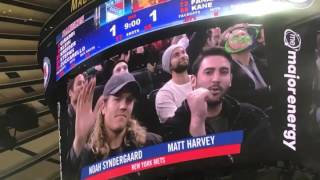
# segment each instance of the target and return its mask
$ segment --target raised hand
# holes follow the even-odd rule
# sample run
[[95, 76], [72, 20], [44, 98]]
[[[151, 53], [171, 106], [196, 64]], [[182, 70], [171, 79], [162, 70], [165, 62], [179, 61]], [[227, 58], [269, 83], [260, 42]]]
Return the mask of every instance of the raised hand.
[[[86, 142], [88, 136], [95, 122], [96, 116], [95, 112], [92, 109], [92, 105], [93, 95], [96, 84], [96, 80], [97, 79], [93, 78], [88, 82], [88, 80], [84, 85], [84, 86], [79, 95], [78, 98], [76, 109], [75, 133], [75, 139], [74, 137], [73, 147], [77, 155], [79, 155]], [[96, 106], [96, 108], [94, 109], [100, 108]], [[99, 104], [98, 102], [97, 105]], [[99, 110], [94, 110], [97, 111]]]
[[204, 135], [206, 134], [205, 129], [205, 121], [208, 115], [208, 109], [207, 100], [210, 95], [210, 93], [208, 89], [202, 88], [198, 88], [188, 94], [187, 99], [188, 104], [191, 112], [191, 119], [190, 124], [189, 131], [192, 136], [199, 136]]

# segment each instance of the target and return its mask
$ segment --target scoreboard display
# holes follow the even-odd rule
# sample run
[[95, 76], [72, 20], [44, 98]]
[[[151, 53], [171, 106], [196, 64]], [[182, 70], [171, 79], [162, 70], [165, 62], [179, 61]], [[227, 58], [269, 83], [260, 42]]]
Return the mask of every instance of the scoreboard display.
[[[301, 173], [313, 179], [319, 177], [320, 123], [320, 1], [314, 0], [107, 0], [75, 1], [71, 0], [65, 3], [45, 25], [41, 32], [38, 55], [38, 60], [43, 66], [45, 94], [48, 104], [59, 125], [61, 176], [65, 179], [110, 179], [114, 178], [135, 179], [234, 179], [269, 179], [274, 176], [284, 179], [294, 179], [297, 174]], [[215, 105], [207, 100], [200, 103], [204, 111], [220, 106], [222, 110], [215, 116], [206, 115], [199, 124], [205, 122], [205, 136], [191, 136], [191, 113], [198, 109], [191, 107], [187, 96], [174, 113], [172, 124], [161, 121], [158, 95], [168, 82], [173, 82], [171, 74], [175, 69], [172, 62], [173, 52], [179, 46], [184, 60], [188, 61], [183, 73], [191, 77], [189, 94], [197, 88], [206, 88], [212, 93], [219, 91], [221, 96]], [[112, 149], [105, 129], [110, 119], [108, 115], [121, 109], [109, 97], [117, 95], [105, 95], [104, 90], [111, 78], [122, 71], [128, 72], [134, 77], [141, 90], [126, 119], [129, 123], [123, 127], [126, 133], [121, 147]], [[207, 87], [204, 81], [206, 72], [195, 74], [193, 65], [201, 58], [201, 54], [217, 48], [231, 55], [227, 78], [217, 80], [216, 85], [212, 77], [212, 87]], [[134, 144], [137, 139], [132, 139], [133, 146], [127, 149], [127, 139], [136, 133], [152, 133], [158, 137], [154, 144]], [[77, 147], [79, 132], [85, 134], [83, 147]], [[135, 121], [147, 132], [139, 131], [131, 126]], [[94, 122], [82, 130], [78, 124], [87, 122]], [[169, 96], [163, 96], [163, 102], [176, 101]], [[96, 148], [96, 144], [109, 145]], [[239, 118], [241, 113], [247, 116]], [[124, 90], [117, 93], [128, 93]], [[168, 105], [168, 109], [175, 109]], [[219, 120], [218, 124], [212, 121]]]
[[[115, 0], [111, 0], [101, 4], [93, 10], [79, 17], [56, 36], [56, 80], [58, 80], [76, 66], [93, 56], [119, 43], [124, 42], [135, 37], [141, 36], [147, 33], [170, 27], [205, 19], [252, 12], [253, 13], [262, 11], [264, 1], [254, 0], [234, 0], [230, 1], [220, 0], [159, 0], [152, 3], [143, 3], [139, 1]], [[285, 1], [281, 2], [276, 0], [272, 3], [280, 3], [282, 6], [291, 4]], [[279, 11], [279, 8], [274, 9]]]

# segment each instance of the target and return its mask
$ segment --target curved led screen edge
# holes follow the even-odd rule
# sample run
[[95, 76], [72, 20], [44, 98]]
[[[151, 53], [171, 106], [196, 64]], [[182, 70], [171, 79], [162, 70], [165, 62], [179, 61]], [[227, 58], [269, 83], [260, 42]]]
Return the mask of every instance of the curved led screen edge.
[[[50, 110], [57, 116], [60, 135], [61, 176], [65, 179], [109, 179], [113, 178], [144, 179], [180, 179], [194, 175], [196, 180], [203, 179], [229, 179], [235, 177], [242, 179], [270, 178], [277, 168], [277, 177], [282, 178], [283, 173], [292, 168], [292, 173], [285, 175], [286, 179], [294, 179], [295, 174], [303, 169], [305, 175], [318, 176], [319, 159], [317, 155], [319, 151], [320, 119], [320, 80], [320, 32], [319, 1], [268, 0], [252, 1], [228, 1], [229, 4], [215, 11], [217, 1], [203, 0], [179, 0], [163, 1], [155, 0], [156, 4], [128, 6], [113, 3], [127, 1], [108, 1], [102, 4], [97, 3], [69, 19], [51, 39], [40, 55], [48, 58], [53, 66], [45, 68], [52, 72], [46, 93]], [[175, 73], [183, 74], [187, 83], [186, 93], [179, 99], [175, 98], [181, 95], [166, 87], [175, 79]], [[55, 76], [55, 65], [57, 45], [65, 67], [59, 79]], [[174, 11], [173, 7], [168, 8], [173, 1], [178, 2], [177, 17], [159, 13], [162, 7], [167, 11]], [[164, 105], [173, 110], [173, 117], [165, 119], [170, 112], [162, 110], [158, 105], [166, 101], [173, 101], [175, 105]], [[204, 99], [195, 95], [206, 88], [216, 98]], [[140, 144], [136, 144], [135, 132], [152, 136]], [[199, 14], [192, 15], [189, 11], [193, 4], [195, 8], [203, 8]], [[111, 141], [121, 138], [121, 145], [112, 147]], [[200, 109], [206, 112], [202, 117], [192, 118]], [[212, 116], [207, 113], [220, 107], [220, 111]], [[151, 24], [145, 31], [146, 23], [152, 23], [155, 16], [157, 25]], [[225, 54], [228, 61], [221, 59], [218, 50]], [[106, 130], [111, 130], [114, 134], [125, 133], [115, 138]], [[132, 130], [132, 123], [137, 123], [138, 129]], [[189, 129], [201, 130], [201, 134], [194, 133]], [[121, 84], [120, 77], [129, 80]], [[122, 102], [128, 102], [129, 106], [122, 107]], [[152, 2], [146, 1], [127, 0], [131, 2]], [[69, 55], [78, 50], [78, 56]], [[141, 128], [146, 128], [145, 132], [137, 131]], [[159, 22], [163, 16], [172, 20], [165, 19]], [[194, 100], [202, 101], [193, 105]], [[210, 52], [207, 57], [200, 56]], [[135, 34], [126, 34], [138, 30]], [[200, 14], [208, 9], [207, 14]], [[221, 11], [229, 7], [229, 11]], [[83, 137], [81, 142], [77, 137]], [[239, 173], [239, 168], [245, 174]], [[135, 79], [135, 83], [128, 79]], [[84, 144], [76, 146], [79, 142]]]
[[[72, 69], [86, 60], [103, 51], [118, 44], [143, 35], [148, 33], [183, 24], [212, 18], [246, 13], [246, 8], [263, 7], [263, 1], [251, 0], [233, 0], [233, 2], [221, 0], [161, 0], [154, 4], [146, 4], [142, 6], [127, 0], [112, 0], [101, 4], [96, 8], [81, 16], [68, 26], [59, 34], [56, 37], [56, 81], [72, 70]], [[268, 3], [280, 3], [278, 7], [273, 9], [273, 11], [280, 11], [289, 8], [290, 4], [286, 2], [279, 2], [274, 0]], [[254, 13], [264, 12], [256, 10], [251, 12], [251, 15], [263, 15]]]

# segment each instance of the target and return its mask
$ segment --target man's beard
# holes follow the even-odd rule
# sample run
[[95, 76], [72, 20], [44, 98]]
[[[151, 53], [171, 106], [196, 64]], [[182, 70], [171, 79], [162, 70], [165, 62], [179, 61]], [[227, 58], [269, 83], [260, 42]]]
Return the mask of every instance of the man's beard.
[[181, 73], [186, 71], [188, 69], [189, 63], [184, 64], [180, 63], [179, 64], [178, 63], [176, 67], [172, 67], [172, 69], [171, 70], [177, 73]]
[[222, 96], [219, 100], [213, 101], [209, 101], [211, 100], [207, 101], [208, 107], [214, 107], [219, 105], [222, 101]]
[[[220, 104], [221, 102], [222, 104], [222, 100], [226, 93], [226, 92], [220, 85], [219, 88], [221, 92], [219, 99], [214, 100], [210, 100], [210, 97], [207, 102], [207, 103], [209, 107], [214, 107]], [[210, 91], [210, 88], [209, 89]]]

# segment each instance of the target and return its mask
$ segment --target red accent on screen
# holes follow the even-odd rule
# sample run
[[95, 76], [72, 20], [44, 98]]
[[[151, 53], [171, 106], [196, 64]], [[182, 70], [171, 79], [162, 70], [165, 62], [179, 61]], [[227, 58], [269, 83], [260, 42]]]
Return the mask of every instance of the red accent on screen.
[[144, 26], [144, 30], [147, 30], [145, 31], [150, 30], [152, 29], [152, 24], [147, 24], [149, 25]]
[[234, 145], [229, 145], [214, 147], [204, 148], [193, 150], [178, 153], [166, 155], [167, 156], [160, 156], [164, 158], [165, 158], [165, 163], [161, 164], [153, 164], [146, 167], [142, 167], [138, 169], [134, 170], [132, 170], [132, 165], [135, 164], [146, 161], [154, 161], [152, 160], [160, 158], [160, 157], [157, 157], [146, 160], [143, 160], [125, 165], [105, 171], [93, 176], [87, 178], [87, 180], [109, 179], [136, 172], [154, 168], [182, 162], [213, 157], [234, 154], [239, 154], [240, 152], [241, 145], [239, 144], [232, 144]]
[[113, 5], [119, 9], [122, 9], [124, 7], [124, 3], [121, 1], [122, 2], [118, 2]]

